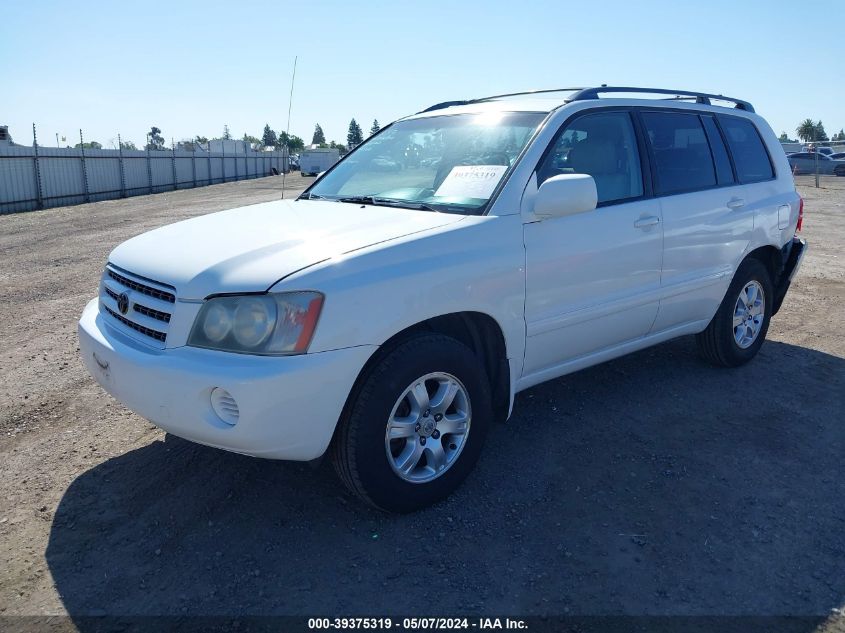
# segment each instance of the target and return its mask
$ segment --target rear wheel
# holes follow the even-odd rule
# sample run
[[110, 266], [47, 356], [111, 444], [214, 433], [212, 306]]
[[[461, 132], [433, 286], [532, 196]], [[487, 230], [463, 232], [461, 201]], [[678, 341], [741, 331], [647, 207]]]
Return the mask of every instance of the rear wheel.
[[379, 360], [367, 371], [341, 420], [332, 448], [333, 463], [341, 479], [350, 490], [368, 503], [387, 511], [410, 512], [427, 506], [445, 497], [461, 484], [478, 459], [492, 414], [490, 388], [483, 366], [471, 350], [459, 341], [446, 336], [425, 334], [413, 337], [384, 352]]
[[767, 332], [772, 308], [773, 286], [767, 269], [758, 259], [748, 258], [740, 265], [728, 290], [718, 310], [705, 331], [696, 336], [699, 351], [703, 358], [714, 365], [729, 367], [734, 367], [744, 364], [754, 357], [763, 343]]

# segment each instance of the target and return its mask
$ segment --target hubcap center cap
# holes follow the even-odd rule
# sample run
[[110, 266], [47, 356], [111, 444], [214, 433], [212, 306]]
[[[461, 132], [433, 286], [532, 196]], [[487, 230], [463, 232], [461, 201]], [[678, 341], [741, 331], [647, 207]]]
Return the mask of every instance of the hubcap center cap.
[[419, 434], [424, 437], [429, 437], [435, 431], [436, 427], [435, 421], [431, 418], [427, 418], [422, 421], [419, 431]]

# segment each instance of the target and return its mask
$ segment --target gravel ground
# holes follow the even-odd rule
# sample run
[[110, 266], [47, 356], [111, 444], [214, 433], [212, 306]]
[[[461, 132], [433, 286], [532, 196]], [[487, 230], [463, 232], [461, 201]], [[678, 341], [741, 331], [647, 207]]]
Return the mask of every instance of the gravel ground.
[[[111, 614], [500, 614], [788, 614], [824, 616], [845, 605], [845, 428], [845, 179], [825, 178], [821, 190], [799, 176], [799, 188], [806, 201], [805, 235], [812, 247], [758, 358], [737, 371], [711, 368], [698, 359], [689, 336], [534, 388], [518, 396], [512, 420], [492, 430], [477, 470], [454, 496], [437, 506], [411, 516], [388, 516], [366, 508], [342, 491], [329, 467], [258, 460], [203, 447], [166, 435], [107, 396], [85, 372], [77, 354], [76, 319], [92, 295], [108, 251], [124, 239], [174, 220], [279, 197], [280, 178], [274, 178], [0, 217], [0, 612], [6, 615], [70, 614], [83, 629], [86, 615]], [[303, 179], [290, 177], [288, 187], [302, 189]]]

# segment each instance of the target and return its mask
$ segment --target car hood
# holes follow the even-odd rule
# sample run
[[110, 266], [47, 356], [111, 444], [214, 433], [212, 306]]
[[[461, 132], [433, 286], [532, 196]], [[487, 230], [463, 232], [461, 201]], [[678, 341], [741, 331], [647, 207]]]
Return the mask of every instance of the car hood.
[[194, 218], [156, 229], [126, 241], [111, 252], [109, 261], [114, 265], [136, 275], [174, 286], [180, 299], [202, 299], [212, 294], [265, 291], [281, 278], [322, 261], [382, 242], [460, 221], [466, 216], [390, 207], [382, 207], [326, 201], [285, 201], [280, 200], [225, 211]]

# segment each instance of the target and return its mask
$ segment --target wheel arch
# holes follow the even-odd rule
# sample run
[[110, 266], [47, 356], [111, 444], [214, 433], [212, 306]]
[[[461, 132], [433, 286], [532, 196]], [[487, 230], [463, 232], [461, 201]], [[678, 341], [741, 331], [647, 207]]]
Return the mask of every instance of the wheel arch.
[[347, 397], [341, 416], [347, 415], [353, 399], [371, 368], [382, 359], [388, 351], [417, 334], [442, 334], [458, 340], [469, 347], [479, 358], [484, 368], [493, 399], [492, 405], [497, 420], [506, 420], [510, 413], [513, 397], [510, 369], [504, 332], [499, 323], [489, 314], [476, 311], [464, 311], [436, 316], [412, 324], [388, 337], [374, 352], [360, 370]]
[[749, 252], [743, 260], [752, 258], [761, 262], [766, 268], [769, 273], [773, 287], [777, 287], [783, 269], [784, 261], [783, 251], [772, 245], [766, 245], [757, 248]]

